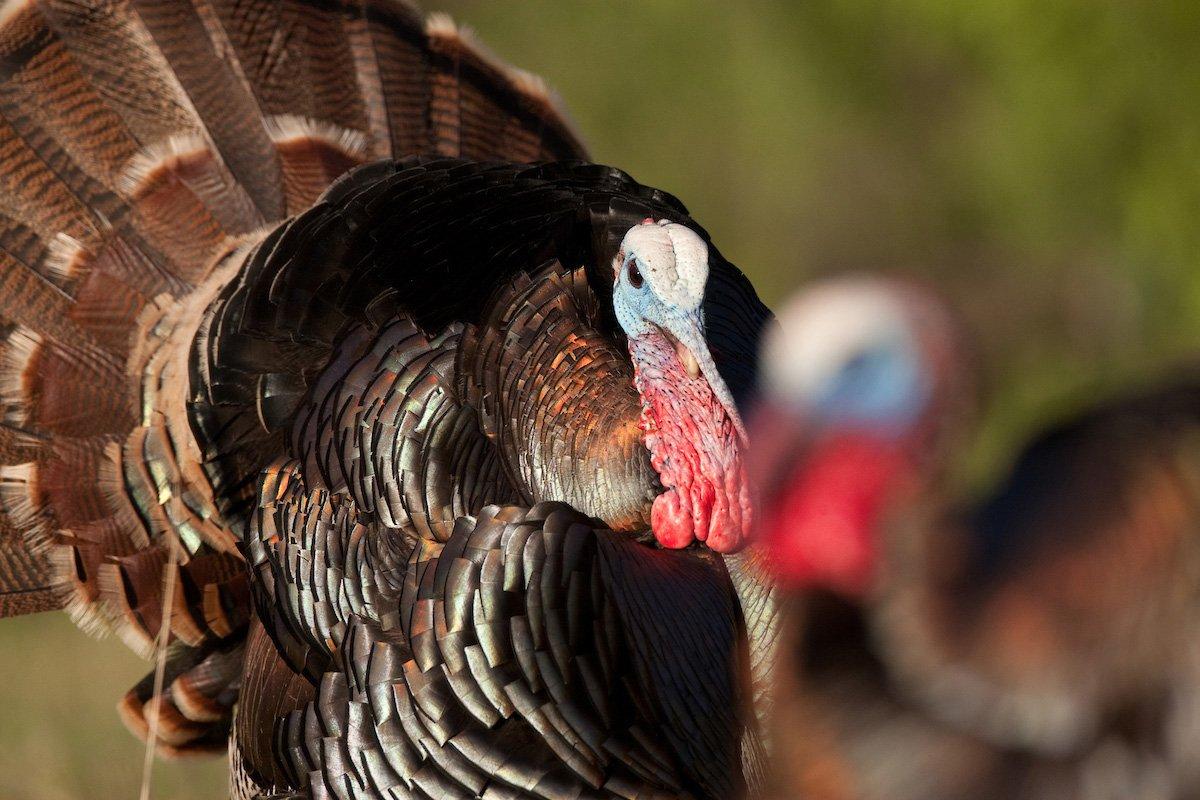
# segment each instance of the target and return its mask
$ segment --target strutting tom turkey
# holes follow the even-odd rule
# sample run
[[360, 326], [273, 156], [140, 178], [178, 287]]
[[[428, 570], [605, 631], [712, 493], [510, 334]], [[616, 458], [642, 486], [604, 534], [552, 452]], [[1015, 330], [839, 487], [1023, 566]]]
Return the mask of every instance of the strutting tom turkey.
[[6, 4], [0, 24], [0, 395], [4, 414], [0, 437], [0, 609], [7, 615], [65, 606], [85, 629], [115, 632], [144, 654], [167, 645], [160, 695], [152, 673], [124, 698], [122, 716], [164, 753], [230, 749], [234, 795], [283, 794], [318, 797], [733, 797], [755, 778], [762, 746], [755, 716], [741, 711], [762, 690], [773, 604], [739, 549], [751, 524], [739, 407], [751, 388], [757, 339], [769, 315], [742, 274], [725, 259], [675, 198], [592, 163], [540, 80], [497, 63], [447, 20], [386, 0], [42, 0]]

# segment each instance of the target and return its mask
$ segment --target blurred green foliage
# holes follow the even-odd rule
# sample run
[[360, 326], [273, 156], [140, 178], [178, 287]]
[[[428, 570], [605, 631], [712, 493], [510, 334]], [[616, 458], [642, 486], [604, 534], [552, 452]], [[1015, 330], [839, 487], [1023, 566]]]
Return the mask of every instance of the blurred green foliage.
[[[1100, 394], [1158, 375], [1194, 352], [1200, 333], [1200, 72], [1200, 7], [1191, 2], [979, 0], [887, 0], [883, 2], [727, 0], [461, 0], [426, 5], [449, 10], [506, 59], [545, 76], [563, 95], [596, 158], [679, 195], [772, 305], [815, 276], [846, 270], [882, 270], [921, 277], [938, 288], [960, 309], [977, 341], [985, 405], [980, 435], [962, 447], [960, 480], [967, 487], [986, 486], [1032, 428]], [[117, 642], [96, 643], [75, 632], [61, 615], [0, 625], [0, 796], [7, 798], [133, 797], [139, 781], [140, 749], [111, 710], [122, 693], [148, 669]], [[223, 766], [158, 764], [156, 798], [221, 797]]]
[[1200, 58], [1200, 8], [1193, 3], [999, 0], [971, 3], [934, 0], [747, 2], [676, 0], [593, 2], [462, 0], [443, 4], [502, 55], [546, 76], [563, 95], [598, 160], [623, 167], [640, 180], [675, 192], [772, 305], [807, 279], [842, 270], [879, 270], [917, 276], [937, 287], [962, 312], [978, 344], [984, 412], [978, 439], [963, 443], [958, 479], [975, 490], [989, 482], [1033, 428], [1093, 397], [1154, 376], [1191, 354], [1200, 336], [1200, 223]]

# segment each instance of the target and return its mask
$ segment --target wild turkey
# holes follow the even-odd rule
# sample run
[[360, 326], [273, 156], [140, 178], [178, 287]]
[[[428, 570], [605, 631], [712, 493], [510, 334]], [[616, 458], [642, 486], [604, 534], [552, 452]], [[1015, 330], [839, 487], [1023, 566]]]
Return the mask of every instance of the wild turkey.
[[723, 258], [677, 200], [612, 168], [593, 165], [540, 81], [496, 62], [447, 20], [388, 0], [43, 0], [7, 5], [0, 27], [0, 313], [7, 325], [2, 364], [4, 544], [0, 596], [6, 615], [65, 605], [86, 629], [115, 631], [140, 651], [167, 655], [121, 705], [126, 721], [167, 753], [232, 747], [233, 794], [290, 793], [316, 797], [733, 797], [756, 774], [762, 750], [755, 719], [742, 719], [743, 683], [761, 690], [772, 618], [768, 590], [737, 551], [750, 524], [739, 407], [753, 384], [757, 337], [770, 316], [743, 275]]
[[946, 497], [945, 458], [971, 403], [968, 361], [955, 320], [933, 295], [906, 282], [846, 277], [814, 288], [787, 307], [763, 358], [764, 406], [756, 424], [784, 432], [756, 454], [751, 472], [774, 478], [764, 509], [765, 535], [785, 584], [789, 619], [781, 648], [778, 726], [809, 731], [780, 756], [785, 796], [799, 782], [815, 796], [881, 798], [1190, 798], [1200, 791], [1198, 634], [1200, 630], [1200, 488], [1195, 435], [1200, 431], [1200, 382], [1186, 374], [1157, 390], [1105, 403], [1050, 428], [1029, 444], [998, 491], [973, 506]]

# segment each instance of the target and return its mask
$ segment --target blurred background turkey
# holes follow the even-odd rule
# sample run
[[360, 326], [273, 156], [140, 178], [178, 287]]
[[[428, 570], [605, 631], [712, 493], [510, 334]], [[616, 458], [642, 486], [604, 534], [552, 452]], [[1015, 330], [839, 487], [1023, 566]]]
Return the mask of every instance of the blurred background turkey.
[[[542, 75], [560, 91], [598, 162], [621, 164], [639, 180], [679, 194], [773, 307], [803, 281], [831, 273], [869, 269], [926, 278], [962, 315], [980, 353], [980, 423], [946, 457], [952, 497], [987, 496], [1035, 431], [1097, 401], [1142, 384], [1192, 353], [1200, 336], [1200, 281], [1195, 270], [1200, 212], [1200, 64], [1194, 57], [1200, 10], [1188, 4], [1014, 3], [1000, 0], [958, 5], [930, 2], [695, 3], [682, 0], [567, 4], [546, 0], [424, 3], [472, 25], [500, 55]], [[112, 704], [147, 668], [117, 640], [88, 640], [62, 615], [42, 615], [0, 625], [0, 704], [0, 795], [17, 798], [133, 795], [141, 744], [115, 726]], [[161, 797], [213, 797], [224, 791], [224, 764], [206, 761], [158, 766], [155, 791]]]
[[1196, 740], [1200, 674], [1196, 642], [1200, 629], [1200, 451], [1200, 380], [1191, 368], [1177, 368], [1153, 387], [1083, 408], [1035, 435], [994, 490], [978, 500], [954, 495], [945, 482], [946, 456], [963, 437], [972, 371], [955, 318], [932, 292], [904, 280], [849, 276], [817, 283], [783, 306], [764, 350], [760, 407], [750, 426], [759, 445], [748, 463], [763, 496], [762, 541], [786, 599], [773, 710], [780, 796], [888, 798], [1187, 798], [1200, 792], [1200, 752]]

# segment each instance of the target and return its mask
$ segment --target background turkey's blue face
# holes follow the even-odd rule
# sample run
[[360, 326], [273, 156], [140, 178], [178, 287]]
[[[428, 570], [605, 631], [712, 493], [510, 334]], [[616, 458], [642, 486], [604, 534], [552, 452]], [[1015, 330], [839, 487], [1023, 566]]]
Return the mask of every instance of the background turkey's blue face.
[[779, 326], [767, 335], [762, 355], [760, 405], [752, 422], [754, 444], [748, 469], [758, 490], [769, 498], [761, 536], [778, 557], [780, 579], [795, 586], [821, 586], [855, 599], [870, 589], [876, 576], [878, 523], [894, 492], [913, 474], [914, 434], [926, 420], [936, 385], [936, 349], [931, 349], [919, 302], [911, 288], [882, 278], [839, 278], [813, 286], [787, 305], [778, 316]]
[[899, 332], [895, 340], [868, 343], [847, 357], [835, 374], [816, 392], [815, 405], [817, 415], [827, 426], [866, 427], [877, 430], [899, 432], [907, 429], [916, 422], [928, 399], [928, 384], [916, 345], [905, 333]]
[[812, 290], [780, 315], [781, 330], [767, 344], [766, 358], [773, 367], [767, 374], [767, 392], [820, 431], [861, 429], [889, 436], [901, 436], [917, 424], [930, 401], [933, 379], [913, 324], [900, 297], [887, 284], [867, 279], [844, 279]]

